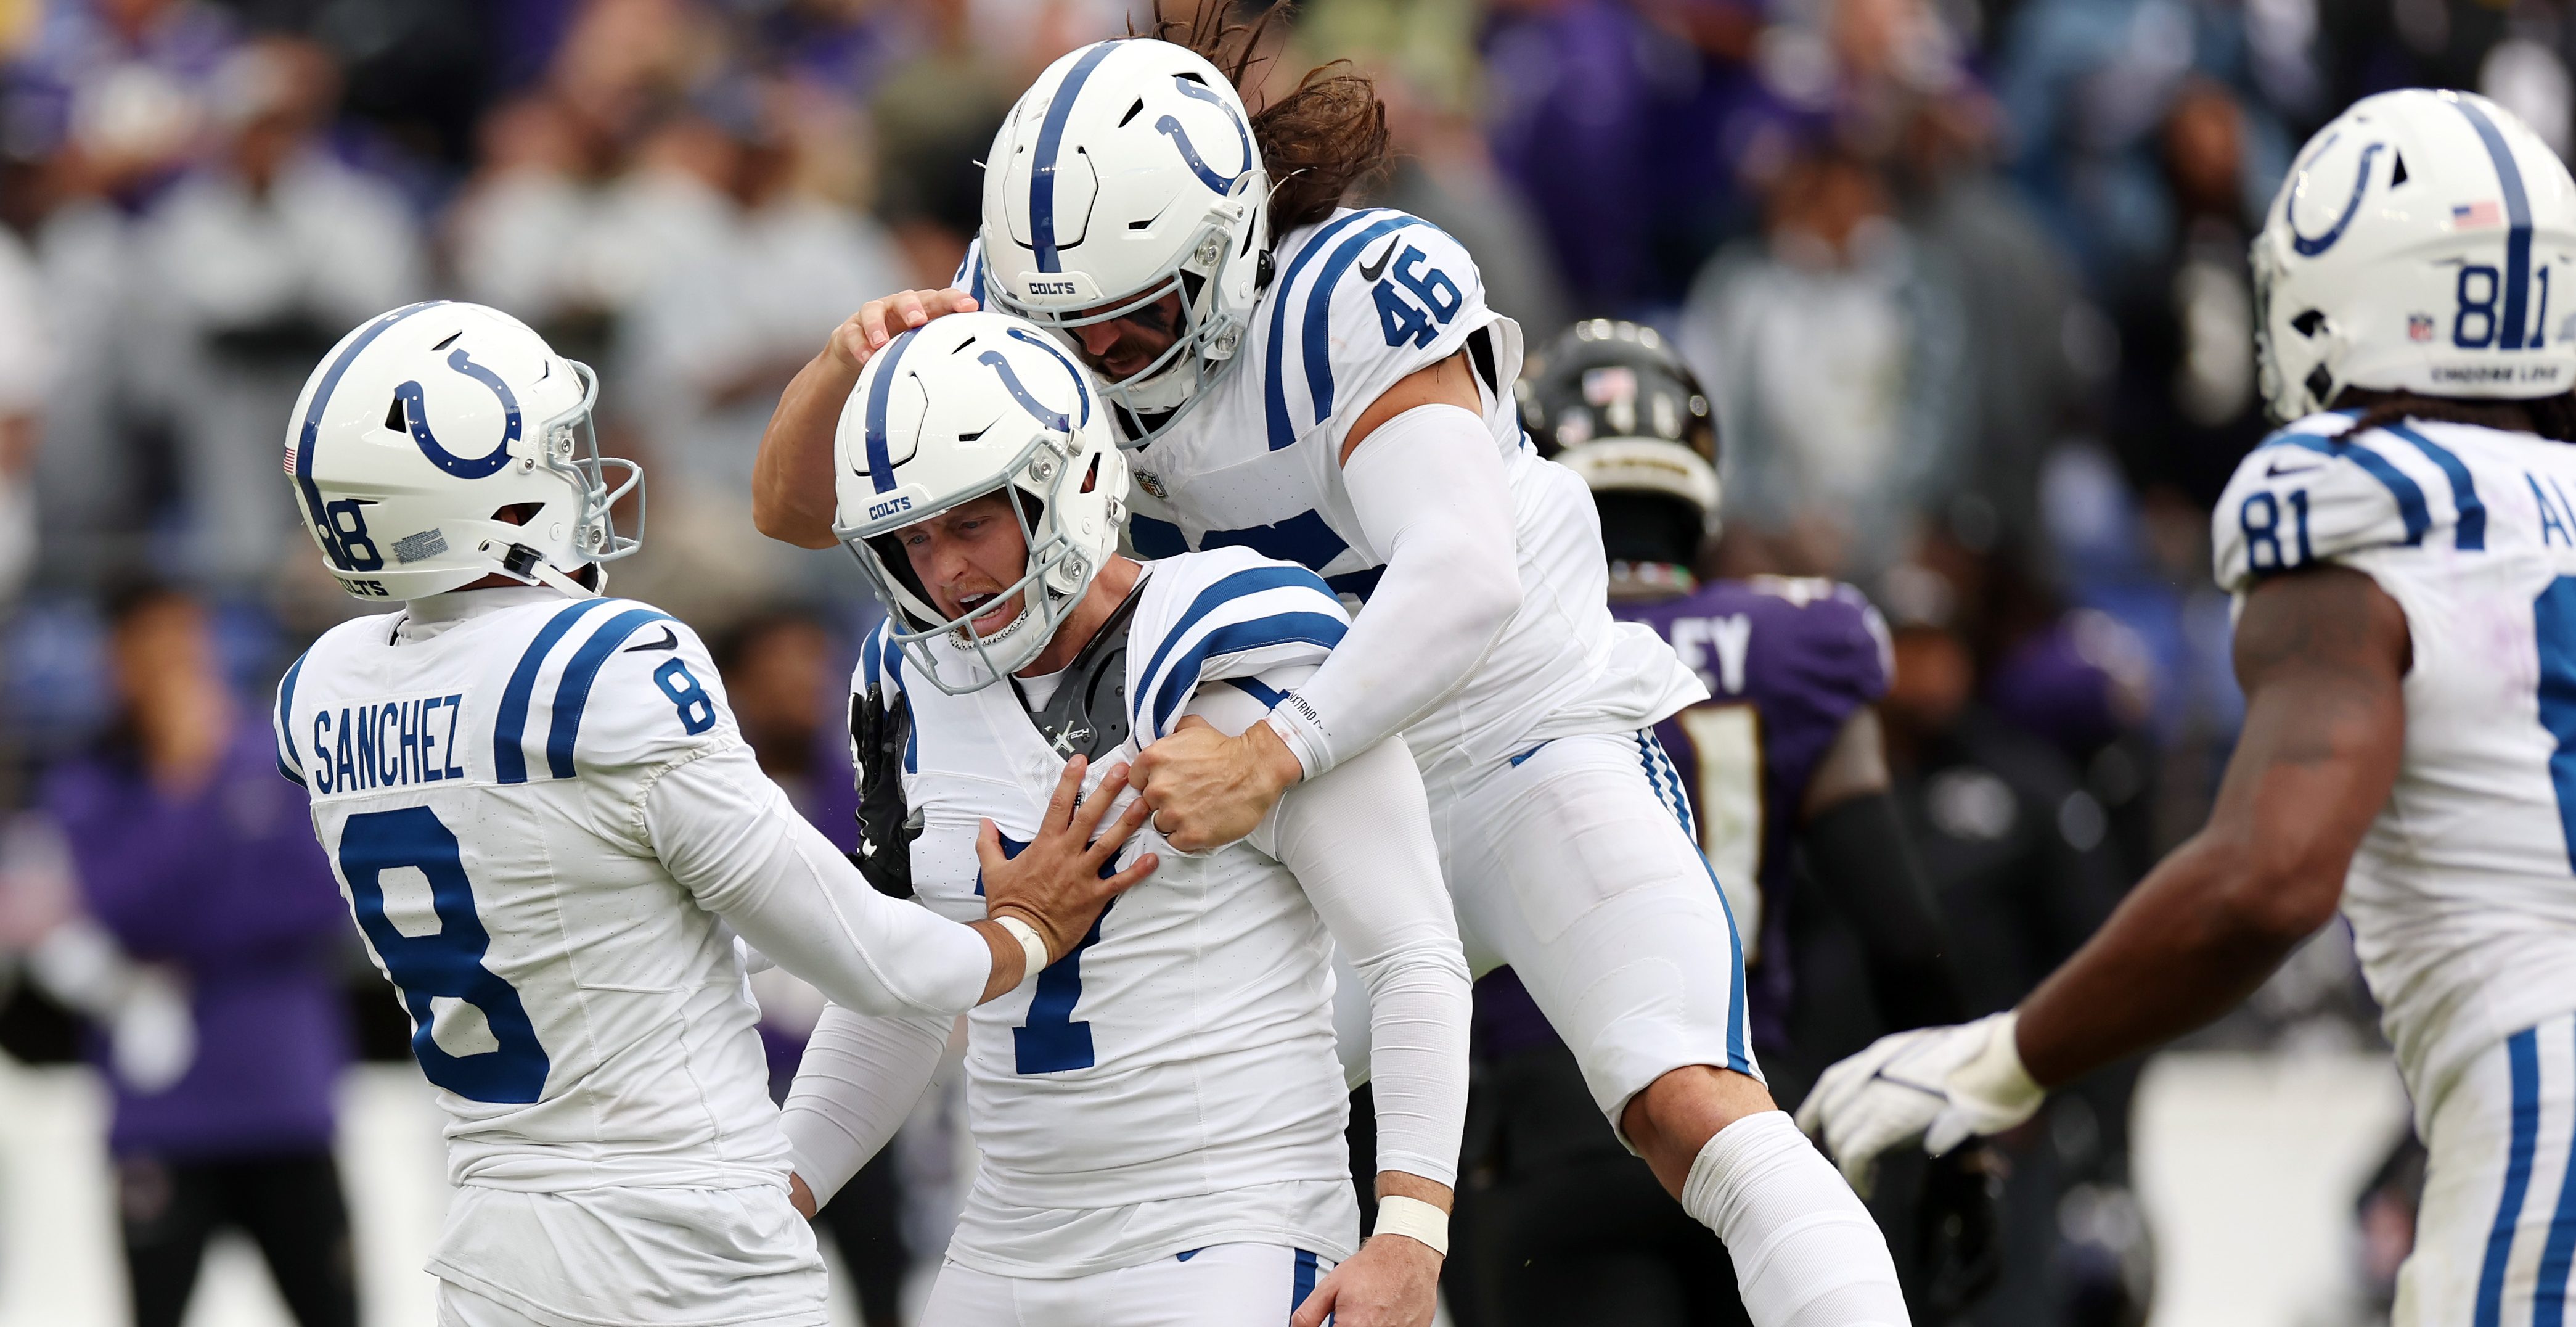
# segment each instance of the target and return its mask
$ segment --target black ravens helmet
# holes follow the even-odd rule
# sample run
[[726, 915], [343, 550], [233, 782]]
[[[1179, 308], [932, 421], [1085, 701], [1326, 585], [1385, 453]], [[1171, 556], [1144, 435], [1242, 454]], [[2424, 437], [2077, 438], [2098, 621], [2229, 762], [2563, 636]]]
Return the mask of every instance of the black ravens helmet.
[[1717, 426], [1709, 402], [1690, 371], [1655, 329], [1631, 322], [1596, 319], [1575, 324], [1526, 366], [1516, 388], [1523, 425], [1540, 452], [1581, 474], [1595, 497], [1614, 574], [1614, 592], [1669, 594], [1690, 589], [1689, 572], [1702, 541], [1716, 526], [1719, 497]]

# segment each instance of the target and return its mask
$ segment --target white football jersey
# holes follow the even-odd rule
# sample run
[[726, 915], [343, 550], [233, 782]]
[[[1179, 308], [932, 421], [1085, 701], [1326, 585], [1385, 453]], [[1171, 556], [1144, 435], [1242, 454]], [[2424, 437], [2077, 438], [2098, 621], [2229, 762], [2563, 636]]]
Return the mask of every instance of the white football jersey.
[[539, 1192], [623, 1185], [715, 1189], [781, 1184], [788, 1166], [746, 980], [728, 930], [669, 875], [645, 833], [641, 803], [653, 779], [679, 764], [742, 742], [707, 652], [690, 628], [641, 603], [507, 589], [472, 593], [518, 600], [425, 630], [398, 613], [349, 621], [326, 633], [282, 679], [275, 713], [281, 770], [309, 790], [315, 827], [376, 963], [397, 988], [415, 1026], [414, 1051], [447, 1114], [450, 1182]]
[[[1231, 1240], [1282, 1244], [1347, 1257], [1358, 1235], [1344, 1133], [1348, 1104], [1331, 1021], [1330, 937], [1294, 876], [1267, 853], [1268, 822], [1250, 837], [1202, 856], [1178, 854], [1149, 825], [1123, 848], [1118, 865], [1158, 852], [1157, 871], [1111, 904], [1078, 947], [1019, 989], [969, 1013], [969, 1119], [981, 1162], [949, 1257], [992, 1274], [1063, 1276], [1119, 1267]], [[1238, 732], [1268, 708], [1261, 696], [1306, 677], [1347, 629], [1343, 606], [1311, 572], [1235, 548], [1150, 562], [1128, 628], [1125, 698], [1129, 741], [1092, 764], [1093, 779], [1191, 712]], [[901, 783], [925, 830], [910, 850], [915, 888], [924, 904], [955, 920], [985, 916], [975, 834], [991, 818], [1013, 854], [1031, 838], [1065, 766], [1008, 684], [953, 696], [919, 683], [882, 628], [864, 650], [854, 687], [909, 698], [913, 727]]]
[[[1486, 420], [1515, 496], [1523, 606], [1474, 675], [1404, 735], [1425, 770], [1452, 754], [1479, 763], [1509, 757], [1551, 737], [1642, 728], [1706, 693], [1651, 628], [1613, 621], [1607, 610], [1607, 573], [1595, 505], [1579, 476], [1538, 456], [1523, 434], [1511, 389], [1523, 361], [1520, 329], [1487, 306], [1477, 266], [1462, 245], [1432, 224], [1391, 209], [1342, 209], [1324, 222], [1283, 235], [1273, 246], [1278, 274], [1260, 299], [1235, 363], [1168, 433], [1128, 455], [1135, 482], [1129, 535], [1140, 556], [1165, 557], [1185, 550], [1243, 547], [1311, 569], [1353, 606], [1365, 601], [1384, 569], [1384, 556], [1369, 545], [1344, 486], [1340, 446], [1358, 414], [1396, 381], [1466, 350], [1477, 364]], [[955, 281], [981, 299], [984, 278], [979, 240]]]
[[2469, 1060], [2504, 1037], [2576, 1008], [2576, 447], [2522, 434], [2444, 423], [2408, 423], [2348, 439], [2350, 412], [2314, 415], [2275, 434], [2243, 461], [2212, 517], [2219, 584], [2241, 596], [2265, 573], [2327, 560], [2364, 571], [2405, 610], [2414, 658], [2403, 688], [2407, 732], [2397, 783], [2354, 856], [2342, 902], [2386, 1030], [2423, 1119]]

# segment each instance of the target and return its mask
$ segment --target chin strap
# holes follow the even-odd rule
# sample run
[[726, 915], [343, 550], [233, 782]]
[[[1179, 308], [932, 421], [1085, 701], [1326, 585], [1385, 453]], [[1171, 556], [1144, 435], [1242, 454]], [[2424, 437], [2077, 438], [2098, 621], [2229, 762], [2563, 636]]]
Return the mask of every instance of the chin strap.
[[599, 592], [572, 579], [548, 564], [537, 550], [525, 544], [511, 544], [504, 548], [497, 541], [485, 540], [477, 550], [494, 558], [497, 572], [530, 585], [543, 584], [576, 599], [595, 598]]

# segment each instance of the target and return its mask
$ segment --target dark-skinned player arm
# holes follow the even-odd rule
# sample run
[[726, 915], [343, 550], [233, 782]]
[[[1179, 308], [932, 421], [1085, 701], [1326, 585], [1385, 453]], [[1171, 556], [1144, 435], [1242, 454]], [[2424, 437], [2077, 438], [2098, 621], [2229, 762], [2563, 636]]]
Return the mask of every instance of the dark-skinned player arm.
[[[1375, 427], [1343, 462], [1343, 482], [1367, 543], [1385, 560], [1383, 575], [1348, 633], [1316, 675], [1272, 710], [1268, 720], [1310, 779], [1427, 715], [1472, 674], [1519, 609], [1522, 600], [1513, 498], [1497, 444], [1481, 415], [1458, 404], [1439, 402], [1407, 408]], [[1475, 384], [1462, 356], [1449, 371], [1472, 401]]]
[[2324, 567], [2269, 580], [2249, 598], [2236, 638], [2236, 669], [2249, 697], [2246, 726], [2209, 823], [2135, 890], [2094, 938], [2023, 1003], [2016, 1043], [2033, 1081], [2053, 1087], [2207, 1024], [2251, 994], [2299, 944], [2333, 917], [2354, 851], [2394, 786], [2404, 741], [2403, 681], [2411, 658], [2407, 621], [2399, 605], [2362, 571]]
[[2235, 662], [2248, 713], [2207, 826], [2155, 868], [2092, 938], [2016, 1009], [1960, 1026], [1897, 1033], [1827, 1070], [1799, 1113], [1858, 1184], [1882, 1151], [1919, 1136], [1934, 1153], [2027, 1119], [2050, 1087], [2209, 1022], [2257, 986], [2299, 942], [2332, 916], [2355, 848], [2393, 789], [2404, 742], [2403, 680], [2411, 664], [2410, 607], [2401, 603], [2406, 577], [2372, 575], [2458, 544], [2471, 533], [2453, 503], [2435, 507], [2373, 450], [2291, 427], [2244, 457], [2213, 513], [2213, 566], [2218, 584], [2237, 598]]
[[1968, 1013], [1949, 957], [1946, 929], [1916, 856], [1891, 787], [1877, 712], [1864, 704], [1847, 719], [1809, 781], [1800, 817], [1799, 841], [1812, 881], [1861, 941], [1874, 1005], [1882, 1025], [1893, 1031], [1962, 1021]]
[[2394, 786], [2404, 740], [2403, 681], [2411, 659], [2405, 612], [2366, 573], [2319, 564], [2272, 575], [2251, 589], [2237, 623], [2234, 663], [2248, 702], [2246, 721], [2207, 825], [2156, 867], [2090, 940], [2015, 1010], [1965, 1025], [1896, 1034], [1828, 1070], [1800, 1112], [1801, 1124], [1822, 1137], [1848, 1175], [1863, 1176], [1879, 1154], [1919, 1136], [1936, 1154], [1971, 1136], [2008, 1129], [2035, 1111], [2047, 1089], [2204, 1025], [2240, 1002], [2334, 914], [2351, 857]]

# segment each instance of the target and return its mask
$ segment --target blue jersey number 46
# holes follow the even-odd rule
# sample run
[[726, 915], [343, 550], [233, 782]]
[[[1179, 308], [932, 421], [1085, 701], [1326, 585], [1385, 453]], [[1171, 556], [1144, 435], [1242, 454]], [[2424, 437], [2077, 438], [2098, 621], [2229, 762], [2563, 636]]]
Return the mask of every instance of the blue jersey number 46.
[[[1387, 345], [1393, 347], [1409, 343], [1420, 349], [1432, 345], [1438, 334], [1438, 328], [1453, 322], [1465, 302], [1459, 287], [1442, 270], [1425, 268], [1428, 258], [1418, 247], [1407, 245], [1392, 264], [1391, 281], [1380, 281], [1374, 285], [1372, 295]], [[1395, 286], [1400, 285], [1421, 301], [1421, 307], [1397, 292]]]

